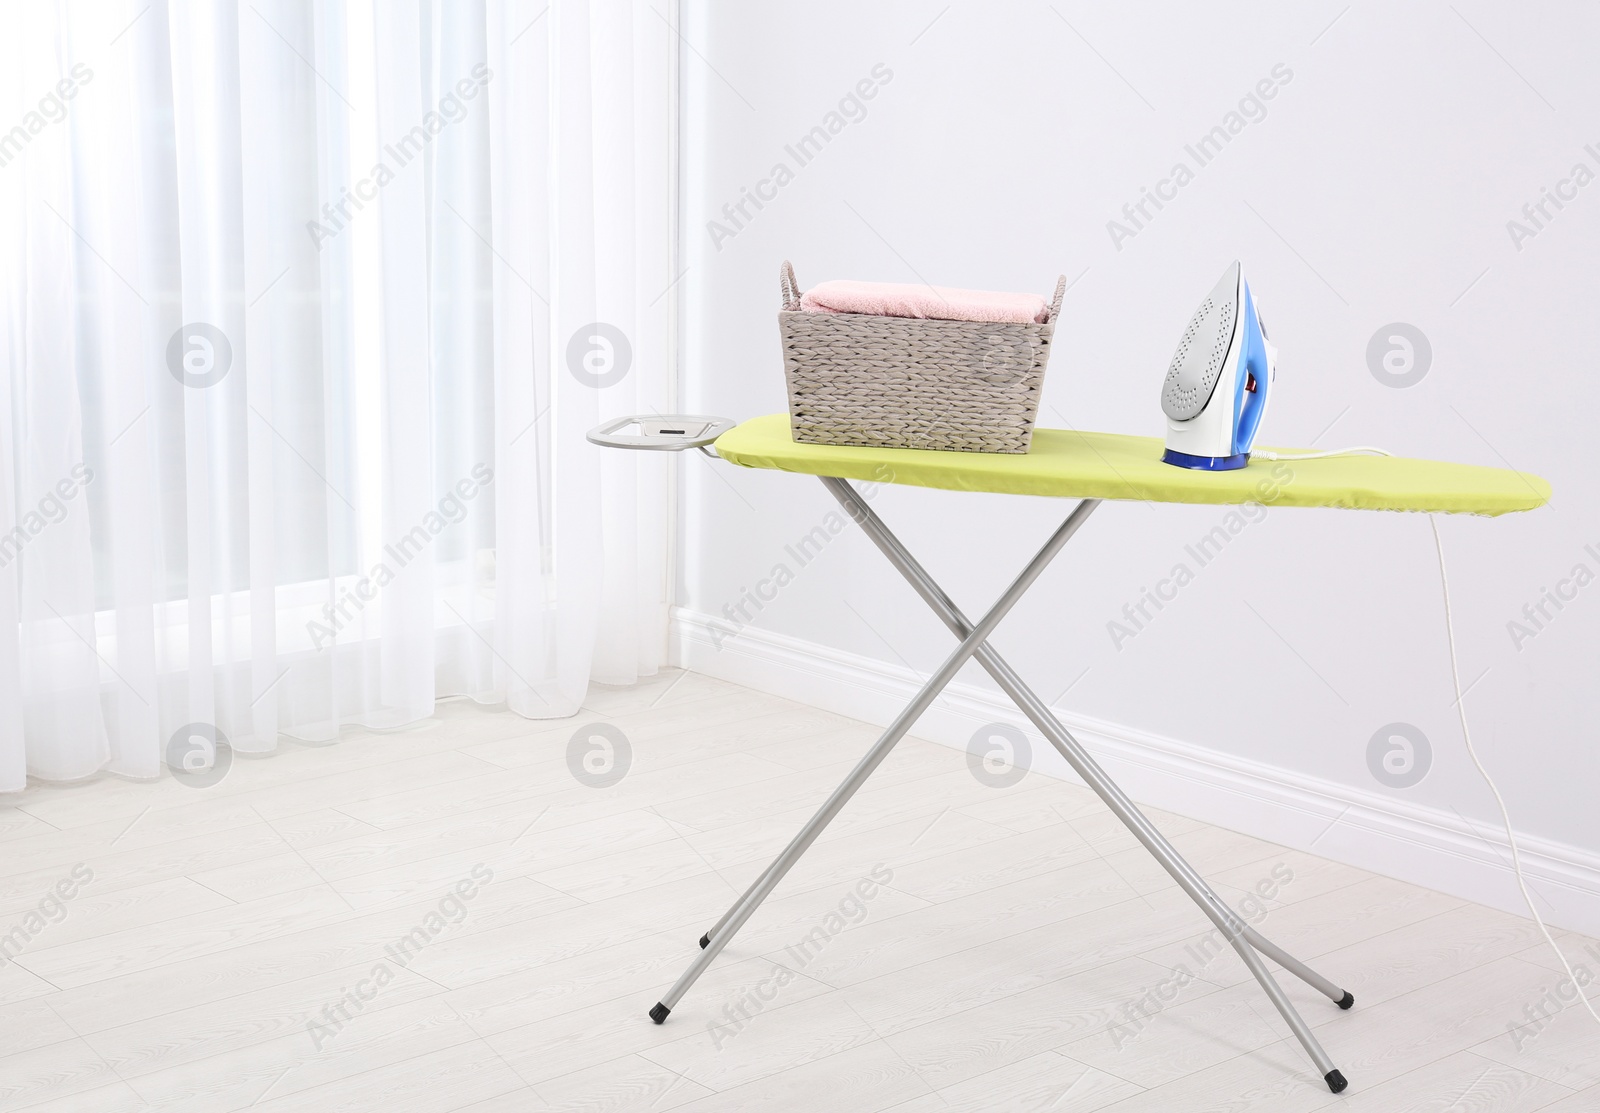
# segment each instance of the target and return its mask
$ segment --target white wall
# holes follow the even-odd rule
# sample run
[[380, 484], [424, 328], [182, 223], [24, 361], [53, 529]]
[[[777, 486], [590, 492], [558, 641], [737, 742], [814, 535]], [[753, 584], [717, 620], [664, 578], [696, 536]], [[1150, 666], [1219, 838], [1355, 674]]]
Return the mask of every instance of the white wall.
[[[998, 2], [752, 4], [701, 0], [684, 5], [685, 365], [690, 409], [744, 418], [785, 408], [775, 317], [779, 261], [792, 258], [803, 286], [834, 276], [1047, 292], [1061, 271], [1074, 280], [1057, 334], [1039, 423], [1159, 436], [1158, 384], [1188, 315], [1231, 259], [1242, 258], [1282, 354], [1266, 444], [1377, 444], [1404, 454], [1526, 469], [1554, 484], [1552, 505], [1533, 514], [1443, 521], [1474, 738], [1530, 847], [1540, 901], [1555, 922], [1600, 933], [1600, 755], [1593, 714], [1600, 586], [1586, 586], [1535, 636], [1515, 646], [1507, 624], [1580, 563], [1600, 574], [1595, 475], [1594, 277], [1600, 252], [1600, 183], [1587, 183], [1531, 237], [1515, 243], [1507, 225], [1580, 163], [1600, 173], [1600, 82], [1591, 60], [1600, 14], [1577, 2], [1511, 11], [1494, 5], [1136, 5]], [[1222, 519], [1221, 509], [1105, 503], [994, 641], [1143, 800], [1516, 910], [1493, 798], [1466, 756], [1452, 705], [1438, 578], [1427, 521], [1418, 516], [1278, 509], [1247, 529], [1135, 638], [1115, 647], [1106, 624], [1186, 557], [1184, 547]], [[882, 720], [949, 651], [952, 639], [853, 528], [802, 569], [784, 550], [834, 507], [816, 481], [685, 459], [686, 551], [679, 650], [692, 666]], [[970, 613], [979, 614], [1070, 507], [1070, 503], [885, 487], [874, 505]], [[881, 62], [893, 75], [829, 145], [729, 238], [707, 226], [757, 184]], [[1369, 772], [1368, 739], [1395, 720], [1416, 725], [1433, 746], [1432, 766], [1418, 785], [1390, 788]], [[1434, 352], [1426, 377], [1407, 389], [1381, 384], [1368, 366], [1368, 339], [1391, 321], [1419, 327]], [[969, 665], [956, 692], [917, 731], [960, 745], [1002, 706], [988, 678]], [[1265, 112], [1203, 168], [1186, 151], [1264, 79], [1275, 85]], [[1133, 237], [1114, 243], [1107, 224], [1182, 161], [1195, 177]], [[782, 562], [796, 578], [731, 638], [707, 624]]]

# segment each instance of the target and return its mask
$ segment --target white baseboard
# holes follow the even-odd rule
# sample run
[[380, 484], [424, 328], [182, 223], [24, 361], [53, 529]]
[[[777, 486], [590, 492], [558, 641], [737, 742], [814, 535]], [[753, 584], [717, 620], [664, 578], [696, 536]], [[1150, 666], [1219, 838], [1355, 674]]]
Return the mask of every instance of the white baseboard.
[[[1523, 916], [1528, 913], [1510, 867], [1510, 855], [1498, 822], [1473, 827], [1452, 812], [1413, 805], [1274, 766], [1245, 760], [1135, 729], [1054, 709], [1059, 719], [1136, 801]], [[675, 607], [672, 624], [674, 663], [722, 679], [875, 724], [889, 723], [919, 689], [924, 679], [901, 667], [782, 635], [746, 628], [735, 632], [721, 619]], [[1600, 857], [1586, 850], [1517, 832], [1525, 875], [1547, 925], [1600, 937]], [[915, 736], [965, 750], [977, 729], [998, 722], [1021, 727], [1031, 740], [1033, 769], [1076, 782], [1078, 778], [1001, 693], [955, 682], [914, 727]]]

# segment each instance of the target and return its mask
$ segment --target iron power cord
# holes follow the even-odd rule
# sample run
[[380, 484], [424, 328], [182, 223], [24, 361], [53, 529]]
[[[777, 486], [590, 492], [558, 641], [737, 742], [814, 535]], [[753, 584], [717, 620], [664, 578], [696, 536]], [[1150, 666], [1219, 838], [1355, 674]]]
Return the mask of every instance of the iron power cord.
[[1369, 455], [1388, 456], [1393, 455], [1384, 449], [1369, 446], [1355, 446], [1347, 448], [1318, 452], [1298, 454], [1281, 454], [1260, 450], [1252, 450], [1250, 454], [1252, 458], [1258, 458], [1270, 461], [1292, 461], [1318, 459], [1348, 455]]
[[[1455, 641], [1446, 567], [1436, 515], [1430, 514], [1429, 521], [1435, 543], [1443, 600], [1447, 639], [1458, 715], [1467, 753], [1494, 796], [1499, 808], [1512, 857], [1513, 869], [1520, 892], [1531, 916], [1544, 938], [1556, 955], [1575, 991], [1592, 1017], [1600, 1023], [1600, 1014], [1579, 983], [1572, 968], [1539, 914], [1527, 885], [1521, 862], [1519, 849], [1504, 799], [1475, 750], [1466, 716]], [[1316, 459], [1348, 455], [1367, 455], [1390, 456], [1389, 451], [1371, 446], [1355, 446], [1350, 448], [1303, 454], [1280, 454], [1256, 450], [1250, 455], [1269, 461], [1288, 461]]]
[[1537, 911], [1523, 874], [1518, 846], [1503, 797], [1479, 758], [1472, 743], [1464, 707], [1464, 698], [1458, 666], [1448, 585], [1441, 539], [1435, 515], [1429, 514], [1438, 559], [1452, 675], [1460, 724], [1468, 754], [1494, 795], [1500, 810], [1511, 853], [1517, 883], [1531, 916], [1560, 962], [1580, 999], [1596, 1021], [1600, 1023], [1600, 1014], [1583, 990], [1566, 958]]

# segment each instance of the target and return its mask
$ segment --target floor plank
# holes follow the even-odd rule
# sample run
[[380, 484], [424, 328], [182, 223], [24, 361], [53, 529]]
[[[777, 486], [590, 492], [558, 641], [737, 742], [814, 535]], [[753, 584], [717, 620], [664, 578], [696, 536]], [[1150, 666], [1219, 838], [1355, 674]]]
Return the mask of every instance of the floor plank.
[[[1565, 992], [1559, 963], [1530, 921], [1154, 808], [1149, 818], [1262, 933], [1354, 991], [1358, 1006], [1347, 1013], [1285, 973], [1279, 981], [1352, 1084], [1333, 1096], [1225, 939], [1086, 787], [1032, 772], [1004, 789], [977, 780], [960, 752], [911, 738], [900, 744], [661, 1026], [644, 1014], [699, 952], [695, 943], [797, 832], [878, 735], [869, 724], [672, 669], [628, 687], [593, 686], [579, 717], [535, 722], [465, 700], [445, 701], [427, 722], [239, 760], [211, 789], [107, 777], [69, 785], [33, 785], [0, 803], [0, 1109], [45, 1113], [360, 1110], [483, 1113], [1076, 1111], [1313, 1113], [1325, 1109], [1576, 1113], [1600, 1108], [1600, 1026]], [[574, 735], [603, 722], [628, 738], [632, 762], [616, 784], [588, 787], [567, 763]], [[1600, 966], [1600, 943], [1557, 931], [1564, 953], [1590, 977]], [[90, 874], [59, 907], [45, 898], [78, 868]]]

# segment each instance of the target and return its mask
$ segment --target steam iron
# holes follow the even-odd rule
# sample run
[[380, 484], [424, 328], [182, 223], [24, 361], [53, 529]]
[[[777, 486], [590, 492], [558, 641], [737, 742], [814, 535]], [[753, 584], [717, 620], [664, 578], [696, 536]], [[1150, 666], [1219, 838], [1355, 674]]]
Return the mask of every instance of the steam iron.
[[1196, 311], [1183, 334], [1164, 381], [1161, 398], [1167, 424], [1163, 462], [1196, 470], [1226, 471], [1246, 467], [1275, 372], [1277, 349], [1269, 342], [1256, 302], [1236, 260]]

